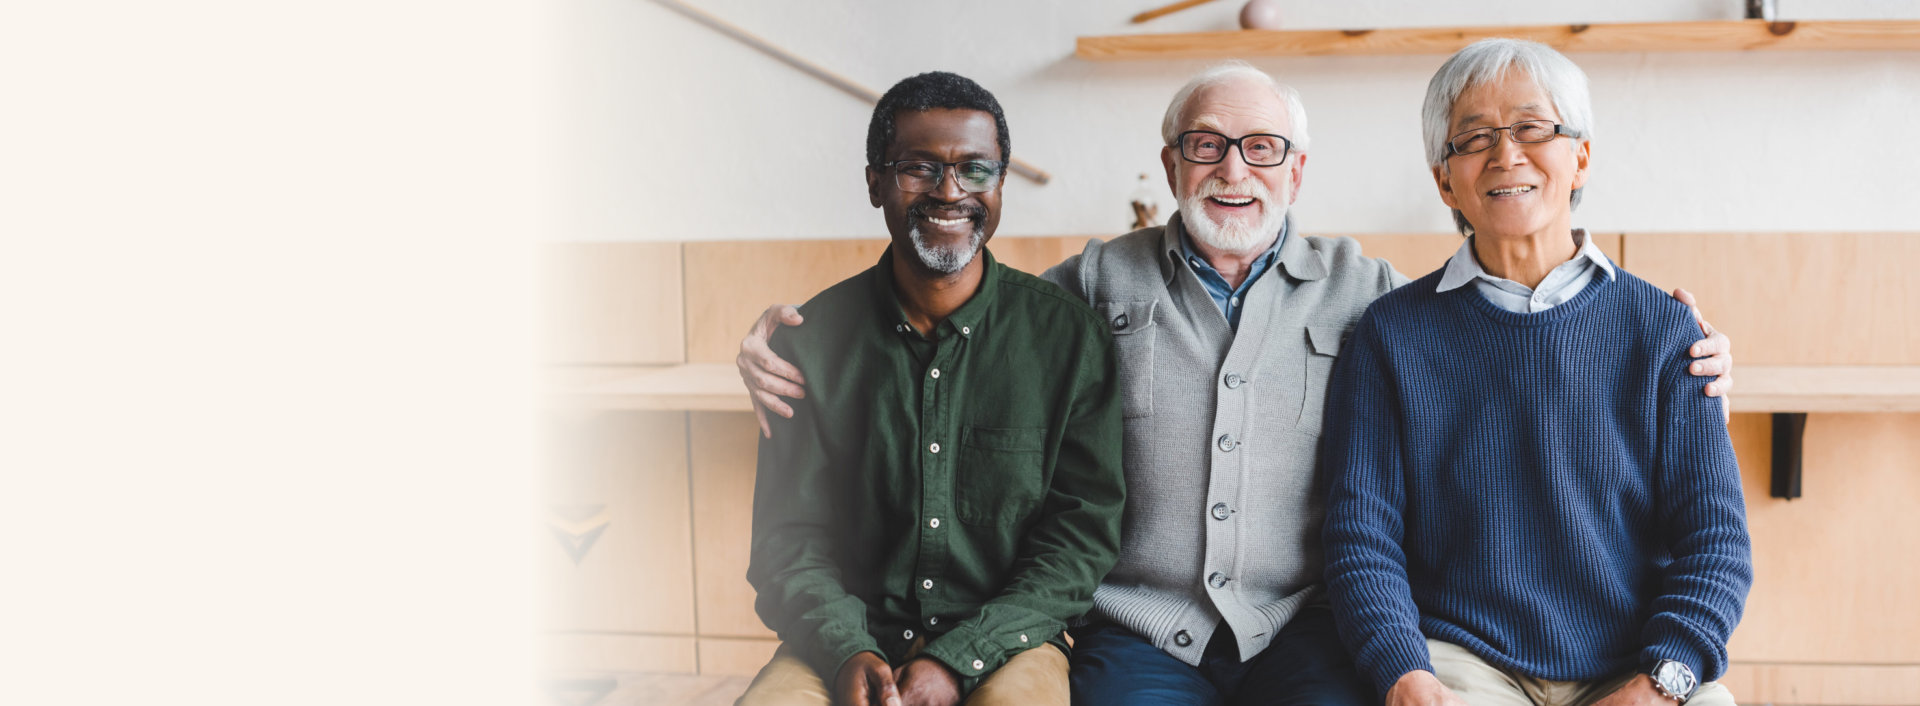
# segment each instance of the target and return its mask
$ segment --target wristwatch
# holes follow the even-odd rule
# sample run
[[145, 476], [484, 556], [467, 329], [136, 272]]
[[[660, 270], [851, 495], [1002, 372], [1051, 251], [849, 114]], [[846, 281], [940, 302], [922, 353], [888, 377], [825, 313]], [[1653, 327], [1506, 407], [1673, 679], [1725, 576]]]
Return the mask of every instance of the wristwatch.
[[1665, 697], [1684, 703], [1690, 698], [1698, 684], [1697, 680], [1691, 669], [1685, 664], [1677, 661], [1663, 659], [1656, 663], [1649, 673], [1654, 686]]

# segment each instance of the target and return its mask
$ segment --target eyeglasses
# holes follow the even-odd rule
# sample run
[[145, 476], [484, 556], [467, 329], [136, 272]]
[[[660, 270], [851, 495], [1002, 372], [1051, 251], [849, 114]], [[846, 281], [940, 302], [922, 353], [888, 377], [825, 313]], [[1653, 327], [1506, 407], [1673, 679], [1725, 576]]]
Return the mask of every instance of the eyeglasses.
[[1482, 152], [1494, 146], [1498, 142], [1497, 131], [1507, 131], [1511, 140], [1517, 143], [1538, 143], [1549, 142], [1562, 135], [1578, 138], [1579, 132], [1569, 127], [1546, 120], [1530, 120], [1517, 122], [1507, 127], [1481, 128], [1460, 133], [1447, 140], [1447, 145], [1452, 155], [1461, 156]]
[[1004, 174], [1005, 162], [989, 160], [973, 160], [950, 163], [923, 161], [900, 160], [881, 164], [882, 168], [893, 171], [897, 187], [906, 192], [917, 193], [929, 192], [939, 188], [948, 169], [952, 169], [959, 186], [966, 192], [979, 193], [990, 191], [999, 185]]
[[1178, 137], [1182, 157], [1187, 161], [1198, 164], [1215, 164], [1224, 160], [1229, 149], [1238, 145], [1242, 160], [1248, 165], [1258, 167], [1276, 166], [1284, 162], [1290, 151], [1291, 142], [1285, 137], [1273, 134], [1251, 134], [1236, 138], [1229, 138], [1219, 133], [1205, 130], [1194, 130], [1181, 133]]

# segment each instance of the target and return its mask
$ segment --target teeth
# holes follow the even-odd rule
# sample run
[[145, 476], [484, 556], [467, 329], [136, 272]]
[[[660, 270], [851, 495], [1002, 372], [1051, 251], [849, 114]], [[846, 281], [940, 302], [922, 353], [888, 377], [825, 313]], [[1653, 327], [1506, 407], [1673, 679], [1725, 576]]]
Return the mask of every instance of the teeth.
[[1224, 204], [1237, 206], [1240, 205], [1245, 205], [1254, 201], [1254, 198], [1236, 198], [1214, 197], [1216, 201], [1220, 202]]
[[926, 216], [927, 220], [942, 226], [952, 226], [962, 224], [968, 222], [968, 218], [948, 219], [943, 219], [930, 216]]
[[1536, 188], [1532, 186], [1521, 186], [1517, 187], [1512, 187], [1504, 189], [1497, 189], [1487, 192], [1491, 195], [1497, 196], [1531, 192]]

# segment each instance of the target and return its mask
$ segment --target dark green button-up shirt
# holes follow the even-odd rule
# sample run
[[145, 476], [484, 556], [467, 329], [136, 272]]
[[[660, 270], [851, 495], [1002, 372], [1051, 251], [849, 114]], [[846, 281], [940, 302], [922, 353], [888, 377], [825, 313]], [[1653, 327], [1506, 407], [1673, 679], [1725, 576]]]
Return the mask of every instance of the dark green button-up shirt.
[[960, 674], [966, 690], [1021, 651], [1059, 640], [1066, 622], [1088, 610], [1093, 590], [1117, 559], [1125, 487], [1121, 466], [1121, 410], [1114, 349], [1104, 324], [1086, 304], [1050, 283], [999, 264], [987, 253], [979, 292], [926, 337], [908, 324], [895, 292], [889, 251], [876, 266], [823, 292], [802, 307], [806, 324], [777, 331], [771, 348], [802, 371], [809, 384], [792, 420], [772, 417], [772, 439], [760, 442], [750, 572], [761, 619], [830, 683], [846, 659], [867, 650], [900, 664], [917, 638], [926, 640], [923, 651]]

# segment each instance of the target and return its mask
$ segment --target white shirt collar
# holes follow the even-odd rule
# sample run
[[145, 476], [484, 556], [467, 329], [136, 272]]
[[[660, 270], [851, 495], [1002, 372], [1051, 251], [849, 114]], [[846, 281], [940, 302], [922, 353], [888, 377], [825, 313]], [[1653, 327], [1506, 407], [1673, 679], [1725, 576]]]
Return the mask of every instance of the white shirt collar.
[[[1468, 237], [1447, 263], [1442, 277], [1436, 288], [1436, 292], [1445, 292], [1465, 285], [1477, 279], [1483, 279], [1493, 283], [1513, 282], [1488, 273], [1478, 261], [1473, 251], [1473, 237]], [[1575, 228], [1571, 233], [1577, 245], [1576, 254], [1568, 263], [1576, 263], [1583, 259], [1590, 261], [1604, 271], [1609, 281], [1617, 278], [1614, 265], [1582, 228]]]

